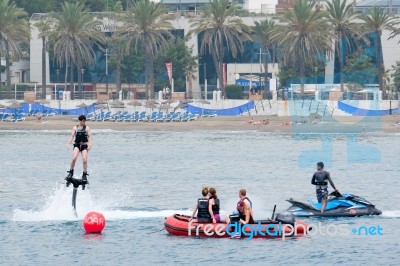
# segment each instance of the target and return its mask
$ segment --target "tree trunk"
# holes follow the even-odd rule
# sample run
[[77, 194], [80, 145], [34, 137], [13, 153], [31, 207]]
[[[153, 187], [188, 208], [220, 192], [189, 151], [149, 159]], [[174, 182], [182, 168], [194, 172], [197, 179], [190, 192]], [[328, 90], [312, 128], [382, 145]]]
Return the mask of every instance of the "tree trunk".
[[[46, 97], [46, 61], [46, 37], [42, 37], [42, 94], [40, 98], [43, 99], [47, 98]], [[35, 97], [36, 99], [36, 94]]]
[[224, 84], [224, 74], [223, 76], [224, 70], [224, 53], [223, 44], [221, 44], [220, 47], [219, 56], [220, 54], [219, 66], [218, 71], [219, 81], [219, 85], [220, 89], [222, 92], [223, 97], [226, 98], [226, 92]]
[[121, 56], [122, 50], [119, 46], [117, 53], [116, 70], [116, 85], [118, 93], [118, 96], [121, 90], [121, 60], [122, 54]]
[[379, 90], [382, 91], [382, 99], [386, 99], [386, 89], [383, 82], [384, 65], [383, 64], [382, 51], [381, 34], [380, 32], [376, 32], [377, 38], [377, 62], [378, 74]]
[[189, 99], [193, 99], [193, 93], [192, 88], [193, 84], [191, 75], [189, 75], [187, 76], [188, 84], [188, 97]]
[[2, 66], [1, 62], [2, 54], [0, 50], [0, 90], [1, 92], [2, 82]]
[[78, 83], [78, 91], [79, 91], [78, 95], [79, 99], [83, 99], [82, 90], [83, 92], [82, 87], [82, 66], [80, 62], [78, 62], [77, 67]]
[[[264, 65], [264, 83], [266, 98], [269, 99], [270, 93], [269, 83], [268, 80], [269, 82], [268, 73], [268, 62], [265, 62]], [[261, 84], [260, 85], [261, 87]]]
[[10, 57], [9, 52], [10, 54], [9, 47], [9, 46], [7, 42], [6, 43], [6, 52], [5, 56], [6, 62], [6, 77], [7, 83], [6, 81], [7, 91], [7, 96], [10, 100], [11, 98], [11, 78], [10, 61]]
[[150, 65], [149, 69], [150, 73], [149, 72], [150, 76], [150, 82], [149, 86], [150, 90], [150, 98], [153, 99], [154, 99], [154, 59], [151, 57], [149, 61]]
[[343, 73], [344, 61], [343, 63], [344, 59], [342, 53], [342, 36], [340, 32], [338, 35], [338, 39], [336, 42], [336, 48], [338, 53], [339, 63], [339, 71], [341, 93], [342, 92], [344, 91], [344, 77]]
[[70, 66], [70, 86], [71, 96], [71, 100], [75, 99], [74, 98], [74, 65], [71, 59]]
[[302, 99], [304, 95], [304, 91], [305, 77], [305, 67], [304, 60], [301, 60], [300, 65], [300, 73], [301, 89], [301, 97]]
[[144, 56], [146, 57], [145, 60], [145, 86], [146, 90], [145, 91], [145, 95], [146, 99], [149, 99], [150, 94], [149, 91], [150, 91], [149, 88], [149, 75], [150, 61], [149, 63], [150, 57], [148, 56]]

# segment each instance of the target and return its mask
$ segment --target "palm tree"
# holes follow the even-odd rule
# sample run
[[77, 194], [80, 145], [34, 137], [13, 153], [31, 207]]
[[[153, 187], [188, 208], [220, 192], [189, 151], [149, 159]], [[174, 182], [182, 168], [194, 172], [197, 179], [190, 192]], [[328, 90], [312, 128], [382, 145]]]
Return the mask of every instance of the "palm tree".
[[[55, 24], [55, 28], [51, 33], [52, 40], [54, 40], [54, 54], [57, 61], [60, 66], [66, 65], [66, 73], [65, 86], [66, 88], [68, 68], [70, 68], [70, 89], [73, 89], [73, 76], [74, 66], [77, 66], [78, 80], [81, 80], [81, 70], [84, 66], [93, 64], [95, 60], [95, 52], [93, 46], [104, 42], [105, 38], [103, 33], [96, 29], [96, 26], [100, 23], [92, 15], [88, 13], [84, 5], [79, 2], [74, 3], [64, 2], [60, 13], [52, 14], [56, 21]], [[79, 96], [82, 97], [82, 86], [79, 86]]]
[[17, 7], [14, 2], [10, 2], [10, 0], [0, 0], [0, 50], [5, 50], [6, 67], [7, 85], [7, 93], [10, 98], [11, 92], [11, 84], [10, 61], [10, 56], [13, 56], [14, 59], [20, 59], [22, 55], [21, 43], [29, 43], [30, 35], [30, 30], [28, 22], [25, 18], [27, 14], [23, 9]]
[[[344, 63], [344, 54], [343, 56], [344, 45], [350, 52], [354, 47], [354, 42], [361, 39], [366, 42], [368, 41], [365, 35], [361, 35], [364, 33], [363, 24], [355, 22], [355, 18], [356, 20], [358, 15], [354, 10], [355, 2], [347, 3], [347, 0], [332, 0], [331, 2], [327, 2], [327, 8], [326, 10], [328, 14], [327, 18], [332, 27], [333, 33], [336, 36], [335, 41], [335, 48], [338, 54], [339, 64], [341, 91], [345, 90], [343, 84], [344, 77], [343, 73]], [[355, 44], [357, 45], [357, 41]]]
[[301, 82], [301, 95], [303, 96], [304, 92], [305, 74], [305, 68], [306, 62], [317, 66], [318, 60], [317, 56], [322, 55], [324, 56], [331, 51], [331, 41], [334, 37], [331, 32], [327, 19], [325, 19], [326, 13], [316, 6], [316, 1], [298, 0], [293, 8], [282, 13], [282, 15], [278, 17], [281, 23], [277, 28], [273, 37], [282, 48], [284, 55], [283, 56], [285, 63], [291, 63], [299, 66]]
[[[266, 19], [259, 22], [257, 21], [256, 20], [255, 25], [253, 28], [253, 39], [261, 45], [262, 51], [266, 56], [270, 55], [272, 59], [274, 57], [270, 52], [272, 48], [273, 52], [277, 49], [276, 41], [274, 41], [272, 37], [274, 33], [275, 27], [276, 25], [274, 21]], [[268, 64], [267, 59], [264, 63], [265, 79], [265, 92], [267, 92], [268, 88], [267, 78], [268, 76]]]
[[46, 98], [46, 73], [47, 75], [46, 68], [46, 53], [48, 49], [48, 37], [50, 33], [51, 27], [51, 23], [50, 21], [45, 19], [46, 18], [42, 18], [39, 22], [35, 23], [35, 25], [39, 32], [39, 38], [43, 39], [42, 40], [42, 91], [41, 98], [44, 99]]
[[200, 11], [200, 17], [193, 19], [191, 23], [192, 30], [188, 34], [198, 34], [203, 33], [203, 37], [201, 41], [200, 53], [203, 55], [207, 52], [212, 56], [215, 68], [217, 71], [219, 79], [219, 86], [225, 95], [225, 90], [223, 76], [224, 50], [225, 45], [227, 49], [231, 53], [233, 57], [237, 57], [238, 53], [243, 51], [243, 40], [246, 39], [250, 40], [251, 39], [248, 33], [251, 29], [243, 23], [242, 19], [235, 15], [239, 12], [238, 5], [234, 2], [227, 0], [210, 0], [205, 9]]
[[167, 10], [165, 6], [148, 0], [139, 0], [133, 4], [125, 16], [122, 17], [123, 24], [121, 32], [125, 32], [127, 40], [126, 47], [126, 51], [129, 52], [133, 47], [136, 53], [140, 45], [145, 55], [145, 72], [146, 94], [146, 98], [154, 98], [154, 60], [157, 54], [163, 51], [167, 47], [168, 43], [167, 38], [172, 36], [170, 31], [173, 27], [167, 16]]
[[385, 9], [378, 6], [374, 6], [368, 10], [368, 14], [361, 13], [359, 17], [365, 24], [366, 30], [375, 34], [376, 38], [376, 61], [378, 77], [379, 85], [379, 90], [381, 90], [383, 95], [383, 99], [386, 99], [386, 89], [384, 85], [384, 81], [383, 77], [385, 72], [383, 59], [382, 52], [382, 43], [381, 38], [383, 30], [392, 30], [392, 24], [396, 22], [395, 18], [392, 14], [386, 13]]

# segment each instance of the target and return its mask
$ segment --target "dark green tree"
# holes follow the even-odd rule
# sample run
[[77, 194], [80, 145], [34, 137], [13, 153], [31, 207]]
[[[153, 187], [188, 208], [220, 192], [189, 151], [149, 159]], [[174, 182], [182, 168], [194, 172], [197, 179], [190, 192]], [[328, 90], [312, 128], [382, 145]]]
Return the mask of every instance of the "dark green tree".
[[371, 62], [371, 58], [363, 54], [362, 50], [360, 49], [351, 55], [347, 57], [346, 61], [346, 65], [343, 69], [344, 75], [345, 73], [344, 81], [348, 83], [356, 83], [361, 85], [374, 83], [376, 78], [376, 69]]
[[381, 39], [383, 30], [392, 30], [392, 26], [396, 19], [393, 15], [388, 13], [385, 8], [378, 6], [374, 6], [368, 10], [368, 14], [360, 13], [360, 18], [364, 23], [365, 28], [369, 32], [373, 32], [377, 38], [376, 45], [376, 63], [378, 79], [379, 84], [379, 88], [382, 92], [383, 96], [383, 99], [386, 99], [386, 89], [384, 85], [384, 76], [385, 72], [382, 51], [382, 43]]
[[154, 98], [154, 60], [158, 54], [164, 50], [167, 47], [168, 43], [167, 39], [172, 36], [170, 31], [173, 27], [167, 14], [167, 10], [165, 6], [158, 3], [151, 2], [150, 0], [141, 0], [134, 3], [129, 10], [122, 18], [123, 25], [121, 31], [122, 32], [126, 33], [127, 44], [126, 47], [128, 53], [132, 50], [136, 52], [140, 46], [145, 56], [145, 68], [146, 98]]
[[203, 37], [200, 46], [200, 52], [203, 56], [207, 52], [211, 54], [215, 68], [218, 74], [220, 88], [225, 93], [223, 74], [223, 67], [225, 52], [224, 46], [235, 59], [243, 50], [243, 40], [245, 39], [250, 40], [251, 38], [248, 33], [250, 29], [243, 21], [240, 17], [236, 16], [239, 10], [239, 7], [236, 2], [232, 2], [228, 0], [211, 0], [204, 9], [200, 10], [200, 17], [193, 19], [191, 23], [191, 27], [192, 29], [189, 34], [198, 34], [203, 33]]
[[172, 62], [173, 68], [173, 74], [175, 91], [179, 92], [184, 92], [186, 85], [186, 78], [188, 79], [189, 87], [189, 98], [191, 95], [191, 81], [193, 78], [193, 76], [197, 69], [196, 57], [192, 56], [192, 49], [187, 47], [184, 39], [178, 38], [176, 39], [171, 39], [164, 53], [158, 56], [156, 62], [155, 60], [157, 77], [156, 82], [156, 87], [158, 90], [167, 85], [169, 82], [166, 70], [166, 63]]
[[30, 38], [30, 28], [28, 22], [26, 18], [27, 13], [23, 9], [16, 6], [15, 3], [8, 0], [0, 0], [0, 51], [5, 51], [6, 68], [7, 84], [7, 91], [8, 97], [10, 97], [11, 91], [11, 76], [10, 67], [11, 59], [18, 59], [23, 56], [21, 46], [22, 43], [28, 43]]

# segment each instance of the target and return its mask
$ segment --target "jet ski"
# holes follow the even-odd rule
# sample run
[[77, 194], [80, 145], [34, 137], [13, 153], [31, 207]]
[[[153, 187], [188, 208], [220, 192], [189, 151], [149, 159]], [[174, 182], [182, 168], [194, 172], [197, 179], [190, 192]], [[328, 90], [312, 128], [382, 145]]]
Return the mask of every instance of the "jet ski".
[[329, 194], [327, 203], [326, 208], [324, 213], [320, 213], [322, 203], [315, 202], [308, 200], [309, 203], [300, 202], [291, 198], [287, 201], [293, 205], [287, 209], [295, 216], [300, 217], [350, 217], [370, 215], [381, 215], [382, 211], [375, 208], [375, 206], [364, 198], [351, 194], [341, 194], [336, 191]]

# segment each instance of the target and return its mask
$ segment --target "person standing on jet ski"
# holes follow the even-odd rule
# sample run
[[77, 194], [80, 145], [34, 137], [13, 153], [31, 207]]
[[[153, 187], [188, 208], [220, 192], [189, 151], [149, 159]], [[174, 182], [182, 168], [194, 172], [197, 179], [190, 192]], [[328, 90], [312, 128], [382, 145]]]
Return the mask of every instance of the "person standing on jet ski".
[[328, 193], [328, 181], [335, 191], [338, 191], [333, 182], [330, 176], [329, 172], [325, 171], [324, 168], [324, 163], [322, 162], [318, 162], [317, 165], [317, 172], [315, 172], [310, 183], [316, 186], [316, 194], [318, 202], [322, 202], [321, 213], [324, 213], [326, 208]]

